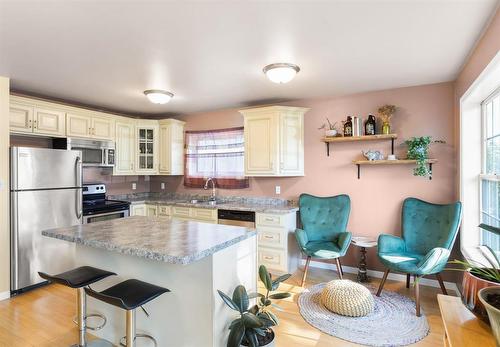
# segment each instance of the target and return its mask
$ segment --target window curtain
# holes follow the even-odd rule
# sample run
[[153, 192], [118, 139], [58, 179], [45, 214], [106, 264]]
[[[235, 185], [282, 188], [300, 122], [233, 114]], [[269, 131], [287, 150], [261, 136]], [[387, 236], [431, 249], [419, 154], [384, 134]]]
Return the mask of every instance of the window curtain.
[[206, 131], [186, 131], [186, 146], [185, 171], [184, 184], [186, 187], [199, 188], [203, 187], [207, 178], [210, 177], [214, 178], [218, 188], [229, 189], [240, 189], [249, 187], [249, 181], [244, 174], [244, 143], [243, 126], [238, 128], [222, 129]]

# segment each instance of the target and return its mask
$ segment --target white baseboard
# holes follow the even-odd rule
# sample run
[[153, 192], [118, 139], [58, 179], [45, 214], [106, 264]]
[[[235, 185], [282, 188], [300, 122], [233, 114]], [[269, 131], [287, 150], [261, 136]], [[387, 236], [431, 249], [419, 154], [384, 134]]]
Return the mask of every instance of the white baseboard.
[[[336, 266], [331, 263], [320, 262], [312, 260], [310, 263], [310, 267], [332, 270], [337, 271]], [[432, 287], [440, 288], [438, 281], [433, 279], [421, 278], [419, 284]], [[389, 273], [388, 278], [390, 280], [401, 281], [406, 282], [406, 275], [402, 274]], [[444, 281], [444, 284], [447, 289], [455, 291], [456, 295], [460, 296], [460, 292], [456, 284], [457, 283]], [[382, 278], [384, 273], [381, 271], [371, 270], [367, 269], [367, 275], [371, 277], [378, 278]], [[346, 273], [358, 274], [358, 268], [349, 266], [342, 265], [342, 270]], [[301, 259], [301, 265], [304, 266], [305, 264], [305, 259]], [[411, 283], [413, 283], [413, 278], [411, 278]]]
[[5, 291], [7, 292], [0, 292], [0, 301], [5, 300], [10, 298], [10, 291]]

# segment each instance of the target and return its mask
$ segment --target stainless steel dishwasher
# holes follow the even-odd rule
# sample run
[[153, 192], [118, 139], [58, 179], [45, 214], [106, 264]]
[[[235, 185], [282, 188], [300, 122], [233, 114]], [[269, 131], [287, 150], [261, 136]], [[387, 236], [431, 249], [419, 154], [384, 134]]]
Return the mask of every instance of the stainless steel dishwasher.
[[241, 226], [249, 228], [255, 228], [255, 212], [251, 211], [227, 210], [222, 209], [218, 209], [218, 224], [238, 226]]

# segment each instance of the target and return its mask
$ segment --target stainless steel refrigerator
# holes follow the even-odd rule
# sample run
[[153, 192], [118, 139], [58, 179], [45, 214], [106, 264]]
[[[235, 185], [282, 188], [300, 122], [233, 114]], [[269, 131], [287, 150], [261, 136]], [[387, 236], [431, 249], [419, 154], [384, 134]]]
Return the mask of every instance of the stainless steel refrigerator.
[[46, 229], [76, 225], [82, 223], [82, 171], [81, 152], [77, 151], [20, 147], [11, 147], [11, 291], [16, 292], [44, 281], [37, 275], [38, 271], [53, 273], [65, 271], [71, 268], [74, 263], [74, 245], [65, 241], [57, 240], [42, 236], [41, 232]]

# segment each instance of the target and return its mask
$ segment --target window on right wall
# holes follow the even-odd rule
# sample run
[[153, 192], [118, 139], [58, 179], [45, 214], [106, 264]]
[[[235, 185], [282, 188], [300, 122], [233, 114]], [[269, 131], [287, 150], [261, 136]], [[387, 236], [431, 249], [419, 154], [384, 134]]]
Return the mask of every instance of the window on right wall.
[[500, 236], [498, 233], [500, 226], [500, 89], [497, 89], [491, 96], [484, 100], [481, 106], [482, 111], [483, 133], [482, 138], [483, 142], [482, 147], [482, 168], [480, 176], [480, 200], [481, 244], [488, 246], [494, 250], [497, 254], [500, 254]]

